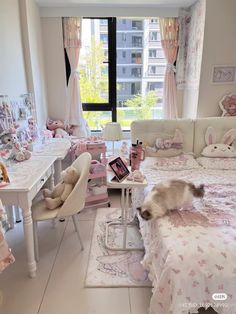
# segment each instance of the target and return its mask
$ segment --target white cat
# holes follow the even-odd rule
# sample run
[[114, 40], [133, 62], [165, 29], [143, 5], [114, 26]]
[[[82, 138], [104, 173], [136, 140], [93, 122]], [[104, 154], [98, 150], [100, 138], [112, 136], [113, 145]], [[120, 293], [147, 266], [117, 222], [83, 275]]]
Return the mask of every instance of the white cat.
[[204, 195], [204, 184], [197, 187], [192, 183], [181, 180], [171, 180], [166, 182], [155, 185], [148, 195], [145, 197], [144, 202], [141, 208], [136, 208], [139, 212], [141, 217], [145, 220], [149, 220], [155, 218], [163, 216], [171, 210], [178, 209], [191, 205], [194, 197], [202, 198]]

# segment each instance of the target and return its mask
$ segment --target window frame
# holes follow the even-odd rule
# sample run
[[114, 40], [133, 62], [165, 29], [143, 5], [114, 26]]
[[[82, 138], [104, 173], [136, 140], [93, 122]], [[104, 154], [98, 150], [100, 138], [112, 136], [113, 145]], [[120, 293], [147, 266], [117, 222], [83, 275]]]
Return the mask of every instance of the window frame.
[[108, 62], [107, 60], [108, 66], [108, 103], [82, 103], [83, 111], [111, 111], [112, 122], [117, 122], [117, 107], [116, 103], [117, 99], [117, 93], [116, 89], [117, 81], [116, 75], [117, 71], [116, 62], [116, 18], [112, 17], [84, 17], [83, 19], [106, 20], [108, 21], [107, 27], [108, 29]]

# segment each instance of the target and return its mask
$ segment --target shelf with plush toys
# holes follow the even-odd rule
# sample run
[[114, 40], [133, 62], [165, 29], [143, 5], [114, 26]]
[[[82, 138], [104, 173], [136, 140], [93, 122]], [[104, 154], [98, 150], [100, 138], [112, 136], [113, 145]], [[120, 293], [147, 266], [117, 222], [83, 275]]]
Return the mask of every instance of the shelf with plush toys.
[[92, 160], [91, 162], [87, 192], [85, 204], [85, 207], [95, 207], [106, 204], [110, 207], [110, 202], [108, 197], [107, 184], [107, 180], [106, 165], [101, 162], [102, 161], [96, 160]]
[[71, 154], [73, 160], [75, 160], [78, 156], [84, 152], [88, 152], [92, 155], [93, 159], [91, 162], [87, 192], [85, 207], [95, 207], [106, 204], [110, 207], [110, 202], [108, 197], [107, 184], [106, 161], [107, 163], [106, 154], [106, 148], [105, 141], [101, 138], [93, 136], [95, 137], [82, 138], [72, 139]]

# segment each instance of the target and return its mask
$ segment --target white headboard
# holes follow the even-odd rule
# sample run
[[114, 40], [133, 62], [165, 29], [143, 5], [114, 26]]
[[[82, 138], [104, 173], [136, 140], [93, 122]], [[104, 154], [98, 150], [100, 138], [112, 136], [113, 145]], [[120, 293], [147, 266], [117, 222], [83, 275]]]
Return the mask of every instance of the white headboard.
[[145, 144], [150, 146], [154, 146], [155, 141], [158, 136], [163, 137], [166, 135], [174, 135], [175, 130], [178, 129], [182, 132], [184, 136], [184, 140], [183, 147], [185, 152], [193, 152], [194, 127], [194, 123], [193, 120], [187, 119], [165, 120], [160, 120], [154, 119], [156, 120], [145, 120], [133, 121], [131, 125], [131, 139], [132, 143], [136, 143], [137, 140], [141, 141]]
[[215, 130], [216, 134], [216, 139], [220, 142], [222, 137], [226, 132], [228, 130], [232, 128], [236, 128], [236, 117], [213, 117], [209, 118], [201, 118], [194, 120], [187, 119], [165, 120], [145, 120], [133, 121], [131, 125], [131, 137], [132, 143], [136, 143], [137, 139], [150, 146], [154, 146], [155, 141], [157, 137], [168, 135], [174, 135], [174, 133], [177, 128], [183, 132], [184, 138], [184, 143], [183, 147], [185, 152], [194, 152], [196, 156], [199, 156], [201, 152], [206, 145], [205, 140], [205, 133], [208, 126], [212, 126]]
[[217, 143], [221, 141], [222, 137], [226, 132], [227, 131], [232, 128], [236, 128], [236, 117], [212, 117], [210, 118], [200, 118], [195, 120], [194, 125], [194, 152], [196, 156], [199, 156], [201, 152], [206, 145], [205, 140], [205, 133], [208, 127], [208, 126], [212, 126], [215, 130]]

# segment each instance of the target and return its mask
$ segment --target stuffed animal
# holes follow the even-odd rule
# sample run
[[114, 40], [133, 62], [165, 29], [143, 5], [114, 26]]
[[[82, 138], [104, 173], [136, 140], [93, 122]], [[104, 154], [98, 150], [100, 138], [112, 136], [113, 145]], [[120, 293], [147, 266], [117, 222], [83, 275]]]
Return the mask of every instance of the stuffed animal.
[[67, 132], [65, 131], [65, 127], [63, 122], [61, 120], [57, 120], [47, 119], [46, 125], [49, 130], [53, 132], [53, 136], [57, 138], [67, 138], [69, 136]]
[[16, 134], [11, 132], [12, 131], [7, 131], [3, 133], [0, 136], [1, 143], [3, 144], [3, 149], [10, 150], [11, 152], [9, 159], [13, 159], [17, 161], [23, 161], [29, 159], [31, 156], [31, 152], [24, 148], [20, 143], [17, 138]]
[[153, 157], [171, 157], [179, 155], [183, 152], [183, 141], [184, 141], [182, 132], [178, 129], [176, 129], [174, 135], [175, 136], [167, 136], [167, 138], [163, 138], [159, 137], [155, 139], [155, 144], [153, 147], [147, 146], [145, 152], [146, 152], [146, 156]]
[[57, 184], [54, 188], [53, 191], [47, 190], [49, 189], [44, 189], [43, 193], [45, 200], [45, 204], [46, 208], [52, 210], [62, 205], [72, 191], [75, 185], [79, 178], [79, 175], [76, 169], [72, 166], [71, 166], [61, 172], [62, 181]]
[[206, 157], [225, 157], [223, 158], [230, 157], [236, 157], [236, 151], [235, 147], [230, 145], [236, 138], [236, 129], [231, 129], [225, 133], [223, 137], [222, 138], [220, 143], [216, 141], [216, 134], [214, 128], [210, 126], [209, 128], [208, 126], [205, 136], [205, 140], [207, 145], [203, 150], [201, 154], [202, 155]]
[[219, 105], [222, 111], [222, 116], [236, 116], [236, 95], [234, 94], [229, 94], [231, 95], [226, 95], [220, 100]]
[[28, 121], [28, 126], [29, 134], [33, 142], [35, 142], [39, 137], [39, 132], [37, 124], [35, 119], [31, 118], [29, 118]]
[[5, 185], [5, 184], [10, 182], [7, 172], [7, 170], [5, 166], [1, 161], [0, 164], [0, 185]]
[[129, 150], [128, 143], [125, 141], [123, 141], [121, 146], [120, 149], [120, 155], [123, 157], [128, 157], [129, 155]]

